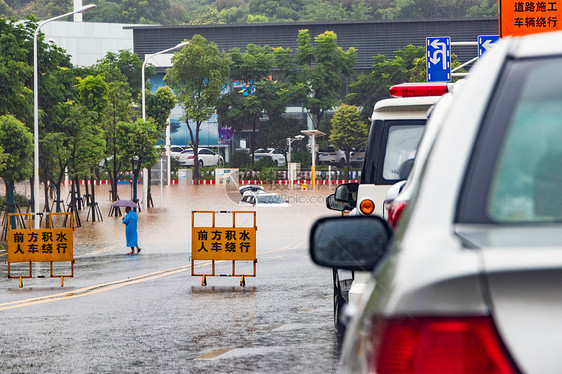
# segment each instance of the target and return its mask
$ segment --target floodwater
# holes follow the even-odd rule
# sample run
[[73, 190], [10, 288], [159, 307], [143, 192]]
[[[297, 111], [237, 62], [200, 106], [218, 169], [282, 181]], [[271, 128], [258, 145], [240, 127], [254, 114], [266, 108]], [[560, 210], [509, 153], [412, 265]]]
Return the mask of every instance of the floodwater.
[[[333, 326], [332, 272], [312, 264], [308, 255], [308, 238], [310, 226], [318, 217], [337, 214], [326, 209], [324, 198], [332, 192], [326, 187], [312, 191], [265, 186], [266, 190], [276, 192], [292, 204], [286, 208], [243, 208], [237, 205], [241, 194], [221, 186], [174, 186], [153, 186], [152, 194], [155, 207], [139, 213], [139, 240], [142, 251], [140, 256], [128, 256], [121, 217], [108, 217], [110, 206], [108, 186], [97, 186], [96, 193], [103, 222], [86, 221], [87, 210], [80, 213], [82, 226], [75, 231], [74, 244], [76, 261], [74, 278], [67, 278], [61, 289], [57, 279], [43, 278], [25, 279], [23, 288], [19, 288], [17, 280], [4, 278], [0, 283], [0, 328], [7, 333], [0, 336], [0, 345], [5, 348], [0, 356], [0, 364], [5, 372], [37, 372], [196, 373], [248, 372], [253, 373], [333, 373], [339, 350]], [[201, 286], [201, 277], [191, 275], [189, 256], [192, 211], [256, 211], [257, 227], [257, 276], [246, 278], [246, 287], [240, 287], [238, 277], [209, 277], [207, 286]], [[231, 224], [231, 212], [217, 215], [217, 226]], [[59, 299], [10, 304], [60, 293], [65, 294]], [[122, 199], [130, 198], [130, 185], [119, 185], [119, 194]], [[252, 215], [243, 215], [236, 225], [252, 224]], [[217, 274], [227, 273], [231, 267], [218, 264]], [[209, 271], [204, 263], [196, 272]], [[240, 270], [247, 271], [252, 267], [243, 265]], [[4, 263], [0, 269], [5, 275], [6, 267]], [[85, 292], [84, 287], [96, 287]]]

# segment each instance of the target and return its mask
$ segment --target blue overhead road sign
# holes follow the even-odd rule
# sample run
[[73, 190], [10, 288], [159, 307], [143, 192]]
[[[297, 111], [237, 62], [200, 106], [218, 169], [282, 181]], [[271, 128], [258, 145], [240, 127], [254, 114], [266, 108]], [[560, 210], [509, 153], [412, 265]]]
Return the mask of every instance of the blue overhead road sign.
[[498, 35], [488, 35], [484, 36], [478, 36], [478, 57], [480, 58], [484, 53], [485, 52], [493, 46], [491, 45], [497, 41], [498, 41], [499, 37]]
[[438, 81], [451, 81], [451, 52], [450, 37], [436, 37], [434, 38], [426, 38], [426, 55], [427, 77], [427, 82]]

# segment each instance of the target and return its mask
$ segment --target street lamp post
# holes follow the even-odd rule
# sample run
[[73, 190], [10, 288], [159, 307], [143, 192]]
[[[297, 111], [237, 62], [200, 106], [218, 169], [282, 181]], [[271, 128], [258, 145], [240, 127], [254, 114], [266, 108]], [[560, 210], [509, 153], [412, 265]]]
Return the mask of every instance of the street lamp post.
[[145, 66], [148, 60], [158, 55], [178, 49], [180, 49], [189, 44], [189, 42], [182, 42], [171, 48], [166, 49], [155, 53], [145, 58], [142, 65], [142, 79], [141, 83], [142, 87], [141, 86], [142, 102], [142, 116], [143, 120], [146, 120], [145, 101]]
[[316, 164], [315, 165], [316, 149], [316, 144], [315, 139], [316, 137], [320, 137], [325, 135], [326, 134], [318, 130], [301, 130], [301, 134], [302, 133], [311, 137], [312, 137], [312, 147], [311, 152], [312, 156], [311, 177], [311, 183], [313, 190], [315, 187], [315, 180], [316, 176], [315, 174], [316, 168], [315, 170]]
[[39, 216], [39, 127], [38, 104], [38, 69], [37, 46], [37, 40], [40, 29], [47, 23], [78, 13], [84, 13], [95, 8], [95, 4], [88, 4], [76, 10], [41, 22], [38, 26], [34, 34], [33, 47], [34, 71], [34, 204], [35, 222], [34, 226], [36, 230], [40, 228], [38, 214]]
[[[144, 122], [146, 119], [145, 92], [145, 68], [147, 61], [155, 56], [178, 49], [180, 49], [189, 44], [189, 42], [182, 42], [171, 48], [166, 49], [155, 53], [145, 58], [142, 65], [141, 74], [141, 81], [142, 113], [142, 118]], [[170, 152], [170, 141], [169, 137], [170, 131], [170, 125], [168, 122], [166, 130], [166, 138], [165, 140], [166, 144], [167, 166], [168, 182], [168, 186], [170, 183], [170, 171], [171, 167]], [[145, 203], [146, 205], [147, 196], [144, 200], [143, 207], [146, 209]], [[161, 187], [162, 190], [162, 184]]]
[[293, 138], [287, 138], [288, 150], [288, 161], [289, 163], [292, 161], [291, 158], [291, 143], [295, 141], [304, 139], [304, 135], [298, 135]]

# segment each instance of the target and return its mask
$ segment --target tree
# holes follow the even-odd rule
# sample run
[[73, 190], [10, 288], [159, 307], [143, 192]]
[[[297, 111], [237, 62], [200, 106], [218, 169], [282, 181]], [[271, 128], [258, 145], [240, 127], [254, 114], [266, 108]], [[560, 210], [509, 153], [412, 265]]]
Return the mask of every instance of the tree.
[[106, 155], [105, 170], [109, 173], [113, 201], [118, 200], [117, 189], [117, 182], [123, 173], [126, 167], [125, 162], [120, 155], [120, 147], [117, 141], [118, 125], [119, 122], [132, 122], [132, 99], [126, 82], [120, 81], [109, 82], [107, 86], [108, 107], [105, 112], [106, 116], [103, 122], [103, 126], [106, 143]]
[[147, 116], [153, 118], [161, 133], [165, 130], [167, 119], [168, 119], [173, 108], [175, 107], [177, 100], [171, 89], [166, 86], [165, 86], [159, 88], [154, 95], [149, 91], [145, 92], [146, 106], [146, 112]]
[[120, 151], [120, 157], [130, 163], [133, 174], [133, 201], [137, 202], [137, 186], [138, 176], [142, 168], [151, 168], [158, 160], [160, 153], [158, 149], [155, 145], [161, 134], [153, 120], [144, 121], [139, 118], [134, 123], [121, 121], [117, 124], [116, 133], [117, 134], [116, 143]]
[[32, 92], [25, 83], [30, 80], [33, 75], [33, 68], [28, 62], [28, 55], [29, 51], [24, 44], [23, 41], [30, 36], [25, 24], [17, 24], [13, 21], [0, 18], [0, 115], [11, 114], [23, 122], [32, 123], [32, 115], [33, 105]]
[[[175, 53], [172, 59], [172, 66], [164, 78], [164, 82], [173, 89], [184, 112], [183, 118], [187, 124], [194, 152], [195, 160], [198, 160], [199, 133], [202, 122], [207, 121], [214, 112], [219, 98], [228, 81], [230, 71], [227, 59], [221, 56], [215, 43], [208, 43], [206, 39], [200, 35], [195, 35], [191, 40], [189, 45], [185, 47], [179, 52]], [[197, 184], [199, 180], [199, 162], [194, 162], [194, 179]], [[195, 123], [195, 132], [189, 124], [189, 119]]]
[[[133, 99], [138, 98], [141, 92], [142, 82], [142, 62], [136, 53], [133, 53], [129, 50], [120, 50], [118, 53], [108, 52], [104, 58], [98, 61], [96, 68], [99, 70], [104, 72], [107, 82], [119, 80], [127, 82], [132, 92], [131, 93]], [[156, 73], [153, 65], [149, 65], [145, 67], [145, 75], [147, 79]]]
[[250, 14], [254, 15], [259, 15], [267, 17], [270, 21], [281, 22], [292, 22], [300, 20], [300, 14], [304, 9], [305, 2], [302, 0], [249, 0], [248, 7]]
[[[145, 95], [147, 116], [154, 119], [157, 128], [162, 137], [165, 133], [166, 123], [173, 108], [175, 107], [177, 100], [171, 89], [166, 86], [165, 86], [159, 88], [154, 95], [148, 90]], [[149, 202], [152, 202], [151, 191], [151, 182], [152, 178], [151, 167], [148, 167], [148, 194], [147, 198]]]
[[312, 120], [314, 129], [318, 129], [321, 119], [326, 111], [331, 109], [336, 105], [342, 94], [345, 84], [345, 77], [351, 75], [356, 56], [356, 48], [349, 48], [346, 52], [337, 46], [337, 35], [331, 30], [317, 36], [312, 45], [308, 30], [299, 30], [297, 42], [297, 47], [294, 59], [291, 55], [291, 50], [278, 48], [274, 51], [277, 63], [284, 77], [294, 85], [297, 98], [302, 102], [303, 107], [307, 109]]
[[277, 82], [272, 82], [270, 78], [273, 74], [274, 60], [271, 47], [248, 44], [244, 53], [237, 48], [230, 50], [227, 55], [230, 65], [230, 79], [247, 87], [241, 88], [232, 88], [226, 94], [222, 96], [217, 104], [217, 110], [220, 122], [223, 126], [230, 126], [239, 131], [246, 124], [252, 124], [252, 141], [250, 145], [252, 157], [255, 149], [256, 127], [267, 108], [275, 103], [270, 99], [280, 99], [275, 104], [281, 104], [284, 113], [286, 100], [280, 97], [273, 98], [269, 95], [271, 86], [277, 86]]
[[0, 175], [6, 184], [6, 191], [8, 207], [8, 212], [15, 213], [14, 183], [30, 178], [33, 174], [33, 136], [28, 130], [24, 124], [11, 115], [0, 116], [0, 147], [5, 151], [3, 166], [0, 170]]
[[357, 106], [353, 106], [342, 104], [337, 109], [331, 120], [332, 129], [329, 138], [331, 144], [345, 152], [347, 169], [350, 169], [350, 152], [355, 148], [364, 148], [367, 142], [369, 130], [366, 123], [362, 118], [361, 112]]
[[408, 45], [403, 50], [395, 51], [395, 58], [387, 60], [383, 55], [373, 56], [373, 63], [370, 73], [359, 75], [358, 79], [349, 86], [351, 93], [347, 95], [344, 100], [346, 104], [356, 105], [362, 108], [363, 118], [368, 118], [371, 114], [375, 103], [380, 100], [389, 97], [388, 89], [393, 85], [408, 82], [412, 82], [425, 81], [425, 68], [423, 78], [419, 74], [419, 59], [425, 60], [425, 48]]

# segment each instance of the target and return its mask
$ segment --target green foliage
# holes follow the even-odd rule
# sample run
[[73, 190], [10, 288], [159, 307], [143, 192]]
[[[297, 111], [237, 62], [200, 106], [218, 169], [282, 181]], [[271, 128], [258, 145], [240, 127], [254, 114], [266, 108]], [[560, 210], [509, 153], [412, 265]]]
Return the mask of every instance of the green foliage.
[[255, 15], [261, 15], [266, 17], [273, 22], [283, 22], [298, 21], [300, 18], [300, 14], [303, 10], [305, 1], [301, 0], [249, 0], [248, 7], [250, 14]]
[[254, 163], [254, 170], [259, 171], [263, 170], [266, 168], [274, 168], [275, 166], [273, 159], [270, 157], [261, 157], [260, 159], [255, 162]]
[[0, 147], [7, 156], [4, 160], [3, 166], [0, 170], [0, 176], [6, 181], [13, 182], [17, 182], [25, 180], [33, 175], [33, 136], [28, 130], [24, 124], [11, 115], [0, 116]]
[[[133, 53], [129, 50], [121, 50], [116, 53], [112, 52], [108, 52], [104, 58], [98, 61], [96, 68], [105, 73], [108, 82], [118, 80], [127, 82], [132, 91], [131, 94], [134, 99], [140, 96], [142, 84], [142, 62], [136, 53]], [[145, 76], [148, 78], [156, 73], [153, 65], [149, 65], [145, 67]]]
[[[220, 55], [218, 48], [215, 43], [210, 43], [200, 35], [196, 35], [190, 40], [190, 44], [172, 56], [172, 66], [164, 78], [164, 82], [173, 89], [185, 114], [183, 118], [187, 124], [190, 119], [195, 123], [195, 133], [189, 128], [191, 141], [193, 145], [195, 158], [198, 158], [199, 134], [201, 123], [209, 119], [214, 112], [220, 96], [228, 82], [230, 71], [228, 59]], [[195, 181], [198, 182], [198, 163], [195, 163], [194, 170]]]
[[[259, 179], [264, 182], [267, 183], [273, 183], [277, 178], [277, 169], [274, 167], [263, 167], [260, 172], [259, 175]], [[259, 169], [254, 169], [257, 170]]]
[[[293, 137], [296, 135], [301, 135], [300, 131], [305, 129], [306, 127], [304, 122], [294, 118], [288, 117], [281, 117], [277, 118], [270, 118], [269, 121], [261, 123], [258, 142], [258, 146], [261, 148], [272, 148], [285, 149], [287, 146], [287, 137]], [[301, 142], [297, 141], [292, 143], [292, 149], [296, 148]]]
[[160, 132], [164, 131], [168, 117], [170, 116], [171, 110], [176, 106], [176, 98], [171, 89], [166, 86], [165, 86], [159, 88], [154, 95], [149, 91], [145, 92], [146, 106], [146, 115], [154, 119]]
[[[117, 137], [116, 142], [120, 152], [120, 156], [127, 161], [133, 173], [137, 172], [143, 168], [151, 168], [158, 160], [160, 156], [160, 149], [154, 146], [161, 134], [156, 125], [152, 120], [144, 121], [139, 118], [134, 123], [122, 121], [117, 124]], [[133, 159], [137, 160], [137, 169], [132, 169]]]
[[[84, 15], [84, 20], [90, 22], [112, 22], [142, 24], [161, 24], [165, 25], [184, 24], [226, 24], [272, 22], [304, 22], [353, 21], [373, 19], [413, 19], [479, 17], [497, 17], [498, 12], [497, 1], [485, 0], [350, 0], [342, 1], [334, 0], [191, 0], [94, 0], [98, 7]], [[71, 11], [72, 2], [68, 0], [0, 0], [0, 16], [13, 16], [22, 19], [34, 14], [42, 20]]]
[[298, 163], [302, 164], [301, 165], [301, 170], [305, 170], [310, 169], [310, 168], [312, 164], [311, 153], [307, 150], [297, 150], [299, 151], [292, 152], [291, 155], [291, 162]]
[[327, 31], [315, 37], [313, 45], [310, 39], [309, 33], [307, 29], [299, 31], [297, 39], [297, 48], [294, 59], [291, 58], [288, 51], [280, 49], [275, 51], [279, 68], [286, 76], [288, 81], [293, 84], [295, 96], [309, 112], [315, 129], [318, 129], [319, 123], [325, 112], [336, 105], [344, 88], [346, 76], [350, 76], [356, 59], [356, 48], [350, 48], [345, 52], [337, 44], [337, 35], [331, 31]]
[[[15, 195], [14, 193], [15, 202], [19, 207], [30, 206], [30, 200], [26, 196], [15, 193]], [[6, 196], [0, 195], [0, 211], [6, 211], [7, 209], [7, 200]]]
[[232, 153], [230, 159], [230, 164], [232, 167], [239, 168], [247, 167], [251, 165], [252, 163], [251, 156], [247, 151], [241, 150], [237, 150], [233, 152]]
[[344, 99], [345, 103], [362, 107], [363, 109], [363, 118], [369, 118], [375, 103], [380, 100], [389, 97], [388, 89], [393, 85], [408, 82], [425, 81], [425, 67], [423, 77], [420, 76], [421, 72], [419, 64], [421, 60], [425, 61], [425, 48], [408, 45], [402, 50], [396, 51], [393, 59], [387, 60], [384, 56], [380, 55], [373, 57], [374, 61], [370, 72], [359, 76], [356, 81], [349, 86], [351, 93]]
[[362, 119], [361, 111], [357, 107], [344, 104], [342, 104], [336, 111], [331, 121], [332, 129], [329, 139], [331, 144], [333, 144], [335, 148], [343, 150], [346, 155], [346, 164], [349, 169], [350, 163], [350, 153], [353, 148], [364, 148], [367, 142], [368, 134], [369, 131], [367, 125]]
[[31, 79], [33, 72], [32, 66], [28, 64], [28, 51], [23, 42], [29, 35], [30, 30], [27, 29], [25, 25], [17, 24], [10, 20], [0, 19], [0, 115], [12, 114], [17, 118], [23, 121], [30, 121], [32, 118], [33, 103], [32, 98], [32, 91], [26, 86], [26, 82]]

